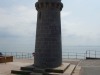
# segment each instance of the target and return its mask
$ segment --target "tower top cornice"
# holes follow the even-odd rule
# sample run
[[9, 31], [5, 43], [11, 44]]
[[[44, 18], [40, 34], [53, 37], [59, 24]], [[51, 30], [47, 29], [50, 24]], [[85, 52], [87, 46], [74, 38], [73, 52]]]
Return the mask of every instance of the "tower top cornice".
[[35, 6], [37, 10], [46, 9], [48, 9], [51, 8], [49, 9], [53, 8], [51, 9], [55, 8], [59, 10], [62, 10], [63, 6], [63, 3], [62, 5], [61, 0], [38, 0], [38, 2], [36, 2]]
[[38, 2], [60, 2], [62, 0], [38, 0]]

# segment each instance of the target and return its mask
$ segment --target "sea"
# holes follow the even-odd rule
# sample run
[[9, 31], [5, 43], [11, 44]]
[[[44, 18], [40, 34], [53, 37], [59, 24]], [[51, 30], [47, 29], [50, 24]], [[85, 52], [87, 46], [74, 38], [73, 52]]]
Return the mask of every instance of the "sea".
[[[62, 46], [62, 52], [70, 52], [81, 53], [85, 53], [87, 50], [91, 50], [100, 51], [100, 46]], [[21, 48], [17, 49], [19, 48], [16, 49], [16, 48], [11, 49], [11, 48], [6, 49], [8, 48], [4, 49], [0, 49], [0, 52], [27, 52], [31, 53], [35, 51], [35, 50], [36, 49], [32, 48], [27, 49], [29, 48], [25, 49], [27, 47], [23, 48], [19, 49]]]
[[84, 53], [89, 50], [94, 51], [100, 51], [100, 46], [66, 46], [62, 47], [62, 52], [73, 52], [80, 53]]
[[[62, 46], [62, 52], [63, 58], [85, 58], [86, 56], [88, 57], [92, 56], [90, 57], [100, 57], [100, 46]], [[26, 50], [21, 49], [23, 50], [16, 50], [12, 49], [14, 50], [0, 50], [0, 52], [1, 52], [5, 53], [3, 52], [10, 53], [17, 53], [15, 52], [19, 53], [23, 53], [21, 52], [27, 53], [31, 53], [31, 55], [34, 51], [34, 49], [30, 49], [29, 51], [28, 49]]]

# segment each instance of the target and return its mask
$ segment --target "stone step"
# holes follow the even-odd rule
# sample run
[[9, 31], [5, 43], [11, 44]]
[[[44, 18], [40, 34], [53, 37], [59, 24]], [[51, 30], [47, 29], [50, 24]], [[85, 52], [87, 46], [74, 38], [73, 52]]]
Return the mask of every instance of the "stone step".
[[29, 75], [62, 75], [62, 73], [32, 73]]
[[80, 75], [81, 71], [81, 66], [77, 66], [75, 69], [73, 74], [71, 75]]
[[63, 63], [62, 65], [56, 68], [51, 69], [53, 68], [51, 68], [45, 69], [45, 72], [49, 72], [60, 73], [64, 73], [64, 72], [70, 65], [70, 63]]
[[70, 65], [70, 63], [63, 63], [62, 65], [56, 68], [52, 68], [42, 69], [38, 69], [34, 68], [34, 66], [21, 67], [21, 71], [22, 70], [32, 71], [38, 73], [50, 72], [59, 73], [63, 73]]
[[34, 67], [35, 66], [25, 66], [27, 67], [22, 67], [19, 69], [24, 70], [33, 71]]
[[45, 75], [63, 75], [63, 73], [44, 73], [46, 74], [42, 74]]
[[[29, 74], [34, 75], [43, 75], [41, 74], [46, 75], [72, 75], [72, 73], [77, 75], [77, 73], [73, 73], [74, 70], [77, 70], [80, 68], [75, 69], [76, 66], [74, 65], [70, 65], [70, 63], [63, 63], [63, 65], [59, 67], [52, 69], [37, 69], [32, 66], [22, 67], [21, 66], [21, 70], [15, 70], [17, 71], [13, 70], [11, 72], [12, 74], [16, 74], [27, 75], [31, 75]], [[75, 71], [75, 72], [76, 72], [77, 71]]]
[[13, 74], [17, 74], [26, 75], [30, 75], [31, 72], [32, 74], [32, 71], [28, 71], [18, 70], [12, 70], [11, 73]]
[[66, 71], [65, 71], [63, 75], [72, 75], [72, 74], [75, 69], [76, 65], [70, 65]]
[[44, 75], [41, 73], [32, 73], [29, 75]]
[[23, 70], [27, 71], [25, 70], [30, 71], [31, 71], [35, 73], [44, 73], [45, 71], [45, 69], [39, 69], [35, 68], [32, 66], [29, 66], [25, 67], [21, 67], [21, 70], [25, 71]]

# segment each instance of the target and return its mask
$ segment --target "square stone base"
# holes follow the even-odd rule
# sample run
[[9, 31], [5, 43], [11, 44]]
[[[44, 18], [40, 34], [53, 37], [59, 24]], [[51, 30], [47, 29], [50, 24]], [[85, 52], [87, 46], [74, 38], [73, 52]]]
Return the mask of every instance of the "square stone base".
[[55, 68], [51, 68], [43, 69], [32, 67], [34, 66], [21, 67], [21, 70], [31, 70], [33, 73], [30, 74], [32, 75], [33, 74], [34, 75], [34, 72], [36, 74], [46, 74], [50, 75], [54, 73], [58, 75], [58, 73], [64, 73], [66, 69], [70, 66], [70, 63], [64, 63], [60, 66]]
[[29, 75], [56, 75], [63, 74], [70, 65], [70, 63], [64, 63], [60, 66], [55, 68], [51, 68], [43, 69], [37, 68], [32, 65], [25, 67], [21, 67], [21, 69], [22, 70], [18, 71], [13, 70], [12, 73], [17, 74], [22, 74], [22, 75], [26, 73]]

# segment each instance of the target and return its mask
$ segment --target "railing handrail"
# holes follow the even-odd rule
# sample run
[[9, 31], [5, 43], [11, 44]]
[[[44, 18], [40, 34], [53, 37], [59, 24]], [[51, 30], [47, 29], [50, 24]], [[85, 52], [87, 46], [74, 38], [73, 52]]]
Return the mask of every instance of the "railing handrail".
[[100, 51], [94, 50], [85, 50], [88, 52], [89, 51], [93, 51], [100, 52]]
[[[32, 56], [33, 58], [32, 53], [24, 52], [1, 52], [5, 55], [12, 55], [16, 58], [25, 58], [27, 57], [30, 58], [28, 57], [32, 58]], [[80, 59], [80, 56], [83, 60], [84, 59], [83, 56], [84, 58], [84, 53], [71, 52], [63, 52], [62, 57], [65, 58], [71, 58]]]
[[86, 53], [86, 57], [92, 58], [90, 57], [96, 58], [100, 58], [100, 56], [97, 55], [100, 55], [100, 51], [94, 50], [87, 50]]
[[[87, 57], [91, 57], [92, 56], [97, 57], [99, 54], [100, 56], [100, 54], [97, 53], [100, 53], [100, 51], [92, 50], [86, 50], [86, 52], [85, 53], [73, 52], [68, 52], [64, 51], [66, 52], [63, 51], [62, 57], [65, 58], [70, 58], [81, 59], [85, 59]], [[32, 53], [26, 52], [1, 52], [5, 55], [12, 55], [16, 58], [33, 58], [33, 57]]]

